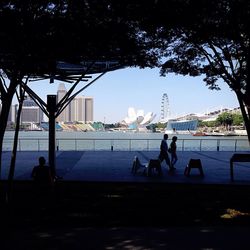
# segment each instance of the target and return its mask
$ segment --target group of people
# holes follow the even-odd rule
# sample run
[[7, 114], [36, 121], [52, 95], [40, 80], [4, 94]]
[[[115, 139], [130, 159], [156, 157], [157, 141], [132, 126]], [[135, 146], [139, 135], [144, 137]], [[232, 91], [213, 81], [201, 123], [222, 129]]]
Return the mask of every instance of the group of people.
[[[170, 172], [171, 171], [176, 169], [175, 166], [176, 163], [178, 159], [176, 151], [177, 149], [176, 143], [177, 139], [177, 136], [173, 136], [172, 139], [172, 143], [171, 141], [169, 148], [168, 145], [167, 141], [168, 139], [168, 134], [164, 134], [164, 136], [161, 142], [160, 149], [159, 159], [161, 163], [164, 159], [166, 163], [169, 167]], [[171, 160], [169, 157], [169, 152], [171, 156]]]

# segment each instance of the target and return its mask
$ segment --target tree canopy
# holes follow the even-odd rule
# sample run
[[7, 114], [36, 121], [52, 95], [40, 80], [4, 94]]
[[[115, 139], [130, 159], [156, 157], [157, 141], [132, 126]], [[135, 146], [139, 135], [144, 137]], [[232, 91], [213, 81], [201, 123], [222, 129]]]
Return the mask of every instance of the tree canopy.
[[56, 73], [56, 62], [61, 61], [77, 64], [88, 61], [118, 61], [120, 65], [129, 66], [156, 66], [158, 59], [157, 54], [152, 45], [152, 41], [146, 41], [138, 29], [138, 19], [136, 23], [134, 16], [136, 14], [132, 11], [137, 4], [132, 1], [95, 0], [75, 1], [57, 0], [53, 1], [45, 0], [37, 1], [15, 0], [7, 1], [3, 0], [0, 4], [0, 23], [9, 25], [2, 26], [0, 33], [0, 57], [1, 55], [0, 67], [7, 72], [12, 69], [17, 69], [28, 75], [40, 75]]
[[[206, 83], [210, 89], [218, 89], [217, 80], [222, 78], [237, 96], [250, 142], [250, 2], [246, 0], [152, 0], [145, 1], [135, 0], [2, 0], [0, 3], [0, 21], [2, 25], [0, 31], [0, 96], [2, 103], [2, 109], [0, 115], [0, 174], [1, 172], [1, 156], [4, 133], [12, 100], [18, 86], [23, 87], [28, 78], [45, 79], [76, 80], [76, 84], [83, 79], [85, 75], [91, 72], [101, 71], [98, 62], [109, 62], [113, 69], [130, 66], [149, 67], [159, 67], [162, 75], [173, 73], [194, 76], [203, 75]], [[4, 76], [9, 78], [9, 86], [5, 81]], [[75, 75], [80, 75], [78, 81]]]
[[[0, 68], [11, 78], [15, 79], [13, 89], [17, 86], [18, 82], [23, 76], [47, 78], [56, 75], [60, 75], [60, 79], [65, 79], [67, 74], [58, 67], [58, 63], [63, 62], [84, 66], [86, 62], [107, 61], [115, 61], [119, 66], [160, 67], [162, 75], [173, 73], [194, 76], [203, 75], [206, 83], [210, 89], [218, 89], [217, 80], [222, 78], [235, 93], [238, 99], [250, 140], [250, 85], [249, 81], [250, 49], [250, 2], [246, 0], [150, 0], [146, 1], [134, 0], [41, 0], [37, 1], [21, 0], [3, 0], [0, 4], [0, 21], [3, 25], [0, 31]], [[4, 96], [4, 87], [0, 86], [1, 96]]]
[[216, 81], [222, 78], [235, 93], [237, 97], [245, 123], [250, 141], [250, 35], [250, 2], [246, 0], [219, 0], [183, 1], [171, 1], [176, 4], [176, 8], [164, 15], [165, 11], [169, 9], [168, 1], [159, 1], [154, 13], [154, 17], [148, 17], [148, 24], [152, 19], [153, 26], [147, 28], [146, 22], [143, 27], [150, 36], [155, 37], [157, 32], [157, 38], [163, 45], [160, 49], [162, 53], [161, 74], [164, 75], [171, 73], [193, 76], [203, 75], [205, 82], [210, 89], [220, 89]]

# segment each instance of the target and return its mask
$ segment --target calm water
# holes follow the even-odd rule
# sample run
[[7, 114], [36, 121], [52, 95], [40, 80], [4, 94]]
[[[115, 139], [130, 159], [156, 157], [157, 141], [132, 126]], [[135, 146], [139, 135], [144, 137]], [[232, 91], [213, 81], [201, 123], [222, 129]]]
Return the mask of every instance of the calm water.
[[[57, 145], [59, 150], [111, 150], [112, 147], [115, 150], [159, 150], [159, 145], [163, 136], [163, 133], [145, 133], [123, 132], [56, 132]], [[223, 137], [211, 136], [199, 137], [186, 134], [188, 135], [177, 135], [178, 139], [177, 144], [178, 150], [189, 151], [187, 150], [204, 151], [215, 151], [218, 149], [221, 151], [235, 151], [233, 150], [242, 151], [249, 150], [249, 144], [246, 136], [237, 136]], [[40, 131], [28, 131], [30, 132], [21, 131], [19, 134], [19, 139], [18, 150], [24, 151], [25, 150], [32, 150], [37, 151], [48, 150], [48, 132]], [[6, 131], [4, 143], [4, 150], [12, 150], [13, 139], [14, 131]], [[173, 135], [169, 135], [169, 144]]]

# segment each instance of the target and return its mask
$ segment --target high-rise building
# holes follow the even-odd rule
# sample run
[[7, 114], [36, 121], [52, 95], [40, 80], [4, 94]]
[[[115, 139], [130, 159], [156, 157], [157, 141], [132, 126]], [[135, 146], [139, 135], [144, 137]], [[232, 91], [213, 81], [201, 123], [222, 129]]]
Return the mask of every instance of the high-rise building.
[[89, 123], [93, 122], [93, 98], [91, 97], [85, 97], [85, 123]]
[[86, 121], [86, 116], [85, 118], [86, 114], [85, 107], [86, 106], [85, 101], [85, 97], [83, 96], [81, 96], [77, 98], [78, 108], [78, 117], [77, 121], [80, 121], [85, 123]]
[[43, 115], [42, 111], [38, 105], [28, 96], [27, 96], [23, 103], [23, 105], [21, 113], [21, 122], [24, 123], [41, 123], [43, 120]]
[[[8, 118], [7, 122], [10, 123], [14, 123], [16, 122], [17, 106], [19, 105], [15, 104], [17, 105], [11, 105], [8, 116]], [[2, 109], [2, 104], [0, 102], [0, 113]]]
[[40, 113], [40, 109], [37, 105], [37, 107], [31, 106], [26, 106], [28, 107], [24, 107], [22, 108], [21, 117], [21, 122], [24, 123], [29, 123], [27, 122], [35, 123], [39, 123], [41, 122]]
[[[57, 118], [57, 121], [60, 122], [68, 122], [69, 120], [69, 106], [67, 106], [61, 113]], [[67, 92], [65, 87], [64, 83], [60, 83], [58, 88], [57, 95], [57, 103], [59, 103], [63, 98]]]
[[77, 98], [75, 98], [70, 102], [69, 107], [69, 120], [72, 121], [76, 121], [77, 119]]
[[[67, 121], [73, 122], [77, 121], [85, 123], [93, 122], [93, 97], [78, 96], [73, 99], [70, 103], [58, 117], [57, 120], [59, 122], [69, 122]], [[67, 92], [64, 84], [62, 82], [59, 86], [57, 93], [57, 98], [59, 102], [63, 97], [64, 97]]]
[[76, 97], [71, 101], [70, 106], [70, 120], [71, 122], [78, 121], [86, 123], [85, 122], [85, 97], [83, 96], [79, 96], [81, 97]]
[[17, 110], [18, 105], [17, 104], [15, 105], [11, 105], [8, 117], [8, 123], [14, 123], [16, 122], [16, 118]]

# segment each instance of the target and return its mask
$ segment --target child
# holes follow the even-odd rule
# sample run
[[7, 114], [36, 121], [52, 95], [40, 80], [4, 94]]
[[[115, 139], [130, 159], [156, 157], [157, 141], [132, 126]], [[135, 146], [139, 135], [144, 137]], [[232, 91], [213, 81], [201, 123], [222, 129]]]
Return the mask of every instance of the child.
[[172, 141], [170, 144], [171, 161], [171, 166], [174, 170], [175, 168], [174, 166], [178, 159], [177, 156], [176, 152], [177, 146], [176, 147], [177, 136], [173, 136]]

